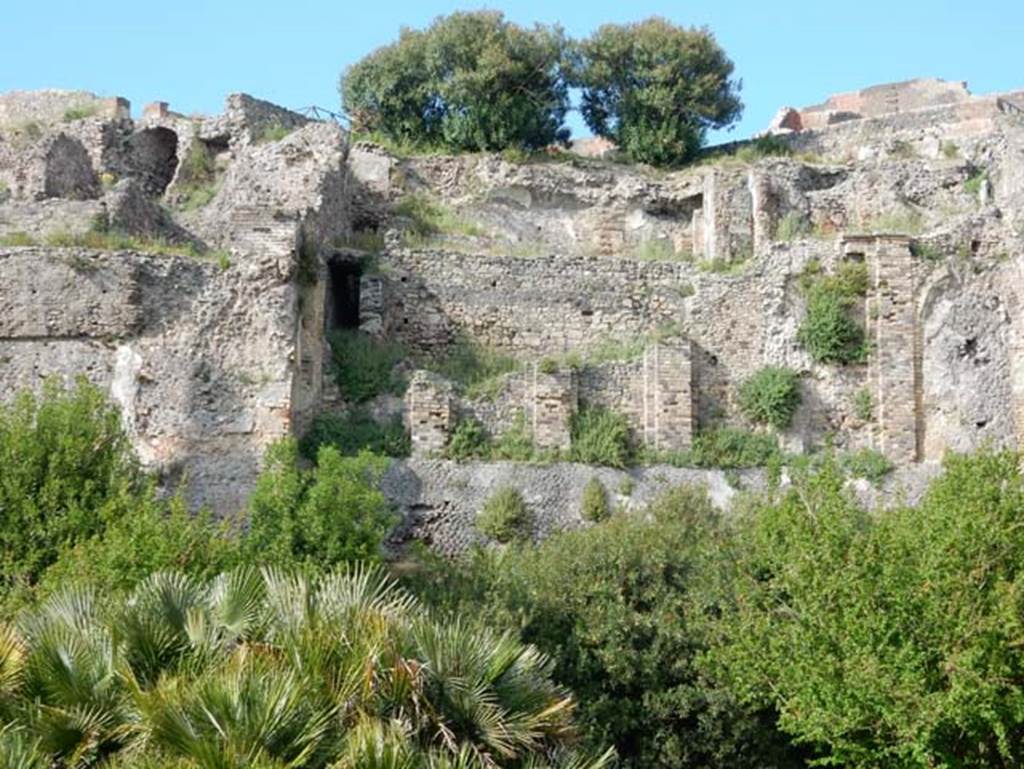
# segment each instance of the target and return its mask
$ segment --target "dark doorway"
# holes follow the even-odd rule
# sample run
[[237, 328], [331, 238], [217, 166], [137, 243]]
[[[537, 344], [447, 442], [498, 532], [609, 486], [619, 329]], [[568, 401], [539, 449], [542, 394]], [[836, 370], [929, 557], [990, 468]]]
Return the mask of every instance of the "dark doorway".
[[354, 329], [359, 327], [360, 319], [360, 266], [356, 263], [334, 260], [329, 263], [329, 294], [327, 323], [329, 329]]

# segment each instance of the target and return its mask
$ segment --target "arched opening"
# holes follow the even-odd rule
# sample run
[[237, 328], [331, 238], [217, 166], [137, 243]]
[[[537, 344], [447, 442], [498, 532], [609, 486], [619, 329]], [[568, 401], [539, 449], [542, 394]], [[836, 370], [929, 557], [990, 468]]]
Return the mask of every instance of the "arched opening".
[[146, 193], [155, 196], [161, 196], [173, 179], [178, 166], [178, 136], [174, 131], [163, 127], [143, 129], [128, 138], [132, 173], [137, 179]]
[[43, 198], [60, 198], [78, 200], [96, 198], [99, 193], [99, 184], [87, 151], [81, 142], [62, 133], [53, 140], [46, 152]]

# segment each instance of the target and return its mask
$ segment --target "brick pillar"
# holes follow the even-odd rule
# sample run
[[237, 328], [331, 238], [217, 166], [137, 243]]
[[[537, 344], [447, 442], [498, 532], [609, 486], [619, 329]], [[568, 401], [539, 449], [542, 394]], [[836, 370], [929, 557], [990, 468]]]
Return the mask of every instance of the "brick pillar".
[[427, 371], [417, 370], [413, 374], [405, 396], [406, 418], [411, 437], [412, 456], [426, 456], [436, 454], [445, 448], [455, 423], [455, 413], [453, 407], [453, 393], [451, 384], [442, 378]]
[[877, 416], [877, 448], [893, 462], [905, 464], [918, 461], [920, 456], [919, 441], [921, 387], [921, 343], [916, 315], [916, 280], [915, 259], [910, 252], [910, 239], [906, 237], [884, 235], [868, 238], [847, 239], [844, 245], [846, 253], [858, 248], [866, 255], [869, 273], [868, 316], [867, 321], [868, 339], [872, 346], [869, 355], [869, 379], [873, 392]]
[[571, 444], [570, 421], [578, 406], [578, 385], [573, 369], [568, 369], [547, 373], [542, 372], [538, 364], [533, 363], [531, 380], [531, 396], [529, 402], [531, 428], [536, 448], [543, 449], [568, 450]]
[[690, 340], [673, 340], [651, 345], [645, 350], [643, 362], [643, 436], [645, 444], [656, 450], [682, 451], [691, 448], [693, 432], [693, 405], [691, 351]]

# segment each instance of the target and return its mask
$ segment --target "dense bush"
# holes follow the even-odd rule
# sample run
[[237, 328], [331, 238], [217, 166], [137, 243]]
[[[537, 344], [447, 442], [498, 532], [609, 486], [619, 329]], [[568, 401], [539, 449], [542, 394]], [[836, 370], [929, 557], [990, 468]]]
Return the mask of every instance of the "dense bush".
[[300, 451], [306, 459], [315, 460], [321, 446], [327, 445], [335, 447], [344, 455], [354, 455], [364, 451], [391, 457], [407, 457], [411, 450], [410, 438], [399, 414], [382, 423], [364, 409], [356, 407], [344, 414], [328, 412], [318, 415], [300, 443]]
[[583, 519], [592, 522], [599, 522], [607, 518], [610, 513], [607, 491], [602, 482], [596, 477], [592, 477], [585, 486], [581, 498], [580, 512]]
[[124, 602], [116, 595], [69, 587], [22, 617], [16, 626], [0, 625], [0, 759], [5, 767], [132, 767], [136, 769], [325, 769], [329, 767], [458, 767], [465, 769], [516, 767], [599, 769], [609, 756], [590, 759], [570, 752], [575, 733], [571, 695], [551, 680], [548, 658], [508, 636], [469, 627], [455, 618], [439, 623], [377, 570], [350, 567], [315, 580], [286, 571], [242, 569], [205, 582], [177, 572], [154, 573]]
[[754, 423], [768, 425], [778, 430], [785, 430], [789, 425], [801, 399], [798, 373], [785, 367], [767, 366], [759, 370], [741, 384], [739, 391], [739, 407], [743, 414]]
[[684, 29], [658, 17], [638, 23], [622, 25], [610, 24], [600, 27], [590, 38], [579, 43], [572, 82], [583, 90], [581, 113], [595, 134], [613, 139], [631, 159], [655, 165], [677, 165], [693, 158], [703, 143], [707, 129], [726, 127], [737, 120], [743, 108], [738, 96], [740, 84], [732, 79], [733, 65], [707, 29]]
[[444, 451], [445, 457], [456, 460], [481, 459], [487, 458], [490, 453], [490, 438], [482, 424], [477, 419], [466, 417], [458, 421], [450, 436]]
[[342, 104], [356, 132], [376, 132], [391, 140], [425, 146], [439, 146], [458, 151], [500, 150], [507, 148], [539, 148], [568, 137], [562, 124], [569, 105], [568, 88], [561, 71], [565, 40], [560, 29], [541, 26], [525, 29], [505, 20], [498, 11], [459, 12], [439, 18], [424, 31], [404, 29], [396, 43], [380, 48], [347, 69], [341, 79]]
[[379, 559], [380, 544], [393, 523], [390, 507], [378, 487], [379, 478], [387, 466], [387, 460], [367, 452], [347, 458], [331, 445], [319, 448], [315, 467], [307, 471], [299, 467], [297, 443], [290, 438], [270, 446], [264, 459], [264, 467], [250, 501], [248, 529], [242, 547], [243, 553], [257, 562], [287, 565], [304, 564], [314, 568], [323, 568], [350, 561]]
[[733, 469], [764, 466], [779, 458], [780, 452], [777, 439], [773, 435], [746, 431], [738, 428], [720, 427], [700, 432], [694, 437], [693, 446], [684, 463], [699, 467], [726, 469]]
[[0, 406], [0, 589], [34, 584], [45, 569], [56, 560], [61, 550], [103, 533], [108, 524], [132, 508], [143, 484], [118, 411], [97, 388], [80, 378], [70, 390], [54, 380], [47, 382], [40, 397], [23, 391], [10, 404]]
[[406, 357], [403, 348], [395, 343], [377, 340], [358, 330], [335, 330], [329, 337], [334, 375], [339, 388], [346, 398], [356, 403], [362, 403], [384, 393], [401, 394], [405, 383], [395, 367]]
[[589, 528], [552, 536], [535, 548], [482, 552], [453, 566], [441, 566], [420, 584], [424, 593], [441, 606], [475, 616], [486, 626], [512, 628], [555, 658], [554, 678], [578, 693], [580, 718], [590, 744], [615, 744], [624, 766], [687, 768], [780, 767], [794, 765], [793, 755], [773, 725], [770, 711], [755, 712], [739, 705], [726, 689], [700, 671], [697, 659], [705, 649], [703, 597], [697, 591], [698, 579], [721, 546], [722, 530], [704, 491], [679, 487], [669, 492], [642, 515], [620, 515]]
[[734, 553], [736, 568], [729, 581], [732, 598], [726, 602], [715, 654], [737, 689], [749, 701], [777, 705], [783, 727], [799, 740], [828, 745], [835, 765], [854, 767], [1018, 766], [1024, 758], [1024, 653], [1020, 644], [1024, 587], [1024, 483], [1017, 454], [984, 452], [973, 457], [952, 456], [919, 505], [868, 513], [844, 490], [842, 473], [832, 465], [801, 481], [778, 500], [755, 505], [743, 522]]
[[529, 539], [532, 527], [532, 515], [519, 491], [512, 486], [504, 486], [494, 492], [477, 515], [476, 526], [482, 534], [501, 543], [508, 543], [516, 540]]
[[624, 415], [601, 406], [582, 406], [572, 417], [570, 425], [571, 435], [571, 444], [570, 457], [573, 461], [621, 468], [626, 466], [634, 455], [628, 423]]
[[801, 283], [806, 299], [806, 314], [798, 333], [798, 340], [817, 362], [839, 364], [859, 363], [866, 359], [868, 351], [863, 328], [850, 314], [866, 292], [868, 278], [866, 268], [862, 263], [848, 262], [841, 265], [835, 275], [822, 275], [813, 270], [802, 277]]

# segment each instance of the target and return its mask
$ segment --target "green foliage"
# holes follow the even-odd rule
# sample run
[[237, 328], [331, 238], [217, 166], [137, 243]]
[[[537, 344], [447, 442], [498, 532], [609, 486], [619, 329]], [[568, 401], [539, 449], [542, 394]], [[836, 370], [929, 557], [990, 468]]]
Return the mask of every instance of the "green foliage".
[[572, 417], [570, 426], [571, 440], [570, 457], [573, 461], [621, 468], [626, 466], [633, 457], [633, 450], [628, 423], [624, 415], [600, 406], [582, 406]]
[[512, 486], [503, 486], [496, 490], [487, 500], [477, 516], [476, 523], [477, 529], [486, 536], [500, 543], [507, 543], [517, 540], [528, 539], [531, 533], [533, 517], [520, 492]]
[[19, 393], [10, 404], [0, 406], [0, 575], [0, 588], [9, 589], [18, 585], [34, 586], [45, 569], [55, 562], [61, 550], [103, 533], [109, 523], [130, 509], [142, 482], [118, 412], [96, 387], [81, 378], [68, 390], [56, 380], [47, 381], [39, 397], [27, 391]]
[[802, 276], [801, 281], [807, 304], [805, 317], [798, 333], [798, 340], [818, 363], [848, 364], [864, 362], [868, 351], [863, 328], [851, 317], [851, 310], [867, 291], [868, 281], [866, 266], [858, 262], [843, 262], [834, 275], [823, 275], [811, 268]]
[[799, 375], [796, 371], [783, 367], [769, 366], [760, 369], [741, 384], [739, 391], [739, 407], [743, 414], [754, 423], [768, 425], [778, 430], [784, 430], [788, 427], [801, 400]]
[[741, 707], [721, 683], [703, 674], [696, 662], [706, 647], [704, 628], [705, 601], [698, 591], [700, 575], [712, 564], [722, 537], [718, 518], [703, 489], [673, 488], [641, 515], [618, 515], [592, 527], [554, 535], [535, 547], [479, 553], [452, 564], [439, 564], [424, 582], [423, 591], [442, 608], [455, 609], [488, 627], [511, 628], [555, 658], [554, 678], [579, 694], [579, 716], [589, 745], [614, 744], [624, 767], [643, 767], [731, 769], [735, 767], [787, 767], [797, 765], [780, 735], [773, 728], [771, 714]]
[[987, 174], [985, 170], [979, 169], [974, 172], [963, 184], [964, 191], [970, 195], [975, 196], [979, 196], [982, 185], [987, 179]]
[[301, 454], [308, 459], [315, 460], [321, 446], [333, 446], [344, 455], [355, 455], [365, 451], [389, 457], [408, 457], [411, 450], [410, 439], [399, 414], [383, 423], [375, 419], [366, 409], [355, 407], [344, 414], [334, 413], [324, 413], [317, 416], [309, 430], [300, 443]]
[[211, 201], [217, 192], [217, 181], [216, 166], [213, 155], [208, 145], [197, 137], [194, 137], [182, 159], [178, 170], [174, 190], [178, 207], [184, 210], [195, 210], [203, 207]]
[[781, 726], [797, 739], [829, 747], [829, 764], [851, 767], [1015, 766], [1024, 761], [1024, 690], [1016, 684], [1024, 673], [1024, 657], [1020, 647], [1024, 544], [1019, 512], [1024, 508], [1024, 483], [1017, 454], [982, 452], [972, 457], [951, 456], [919, 505], [865, 512], [843, 487], [843, 474], [830, 464], [775, 500], [756, 505], [743, 519], [732, 572], [714, 656], [747, 701], [776, 704]]
[[14, 231], [0, 235], [0, 246], [11, 247], [27, 247], [34, 246], [39, 244], [37, 240], [27, 233], [23, 231]]
[[765, 466], [779, 455], [778, 442], [773, 435], [765, 433], [755, 433], [732, 427], [720, 427], [698, 433], [694, 438], [693, 447], [680, 464], [710, 468], [729, 469]]
[[319, 578], [277, 569], [239, 569], [205, 581], [174, 571], [154, 573], [123, 602], [117, 594], [70, 587], [23, 614], [16, 627], [0, 626], [0, 654], [6, 649], [3, 700], [8, 709], [0, 733], [0, 757], [5, 767], [113, 767], [140, 769], [323, 769], [339, 767], [487, 769], [500, 766], [563, 769], [603, 769], [611, 754], [588, 758], [573, 751], [575, 731], [572, 697], [550, 677], [551, 664], [543, 654], [505, 634], [473, 629], [455, 618], [440, 623], [379, 570], [359, 566], [334, 571]]
[[381, 542], [394, 521], [388, 503], [378, 488], [379, 481], [388, 464], [387, 460], [366, 452], [346, 457], [331, 445], [319, 447], [315, 469], [305, 470], [298, 466], [298, 447], [294, 440], [286, 439], [269, 448], [264, 459], [264, 467], [251, 498], [249, 527], [241, 548], [245, 555], [262, 563], [288, 566], [299, 564], [320, 569], [344, 562], [379, 559]]
[[853, 409], [855, 417], [862, 421], [867, 422], [873, 420], [873, 400], [870, 390], [866, 388], [862, 388], [854, 394], [853, 403]]
[[618, 493], [623, 496], [627, 497], [631, 496], [635, 488], [635, 480], [627, 475], [620, 483], [618, 489]]
[[460, 337], [449, 345], [442, 356], [422, 362], [424, 366], [459, 385], [468, 399], [493, 399], [500, 391], [504, 376], [521, 368], [521, 363], [516, 359], [467, 337]]
[[856, 478], [864, 478], [877, 486], [893, 469], [893, 464], [882, 454], [876, 450], [865, 448], [843, 455], [840, 459], [840, 466], [846, 473]]
[[759, 159], [767, 157], [786, 157], [792, 155], [792, 149], [783, 137], [772, 135], [765, 135], [746, 142], [736, 150], [734, 157], [738, 160], [745, 163], [752, 163]]
[[572, 80], [582, 91], [582, 116], [596, 135], [611, 138], [632, 160], [659, 166], [674, 166], [695, 158], [709, 128], [725, 128], [737, 120], [743, 108], [738, 96], [739, 84], [731, 78], [733, 65], [708, 30], [680, 28], [659, 17], [638, 23], [622, 25], [610, 24], [600, 27], [589, 39], [579, 42]]
[[85, 105], [67, 109], [63, 114], [62, 118], [63, 122], [67, 123], [79, 121], [96, 115], [99, 108], [95, 105]]
[[406, 383], [395, 367], [405, 358], [405, 351], [399, 344], [375, 339], [364, 332], [354, 329], [339, 329], [330, 333], [328, 337], [331, 349], [334, 376], [340, 390], [347, 399], [357, 404], [365, 402], [383, 393], [402, 394]]
[[[175, 242], [164, 239], [142, 237], [96, 227], [84, 233], [61, 231], [50, 232], [41, 243], [56, 248], [82, 248], [106, 251], [132, 251], [194, 258], [211, 255], [216, 252], [202, 251], [192, 242]], [[21, 245], [39, 245], [41, 242], [27, 236], [19, 237]]]
[[941, 150], [944, 157], [948, 159], [952, 159], [958, 157], [960, 152], [958, 145], [954, 142], [950, 141], [944, 141], [941, 146]]
[[568, 137], [562, 125], [568, 106], [568, 89], [560, 69], [566, 42], [560, 29], [540, 26], [528, 30], [505, 20], [498, 11], [457, 12], [438, 19], [425, 30], [403, 29], [397, 42], [378, 49], [347, 69], [341, 79], [342, 104], [356, 132], [380, 132], [393, 141], [423, 146], [441, 146], [454, 151], [502, 150], [508, 148], [540, 148]]
[[295, 129], [278, 122], [272, 122], [265, 126], [256, 138], [256, 143], [267, 143], [279, 141], [289, 135]]
[[810, 234], [812, 230], [810, 223], [805, 215], [796, 211], [789, 211], [779, 221], [776, 228], [775, 236], [777, 240], [789, 242], [806, 236]]
[[479, 226], [459, 217], [448, 207], [426, 193], [410, 193], [405, 195], [394, 204], [393, 214], [409, 220], [409, 228], [404, 234], [405, 244], [410, 247], [417, 247], [425, 244], [438, 235], [452, 235], [479, 236], [485, 234]]
[[118, 518], [110, 522], [103, 531], [62, 550], [58, 560], [42, 575], [40, 587], [43, 594], [54, 594], [69, 583], [86, 584], [107, 592], [127, 592], [155, 572], [170, 569], [178, 570], [205, 579], [237, 563], [237, 534], [227, 523], [215, 521], [208, 512], [191, 513], [184, 499], [178, 495], [167, 501], [160, 500], [150, 489], [138, 496], [130, 507]]
[[525, 414], [520, 410], [509, 427], [493, 441], [490, 453], [491, 458], [497, 460], [524, 461], [533, 461], [537, 455], [532, 434], [527, 424]]
[[605, 520], [610, 514], [607, 491], [602, 482], [596, 477], [592, 477], [585, 486], [581, 497], [580, 512], [584, 520], [598, 522]]
[[490, 439], [482, 424], [478, 420], [471, 418], [463, 418], [458, 421], [450, 437], [444, 453], [447, 458], [458, 460], [465, 460], [477, 458], [486, 458], [490, 453]]

